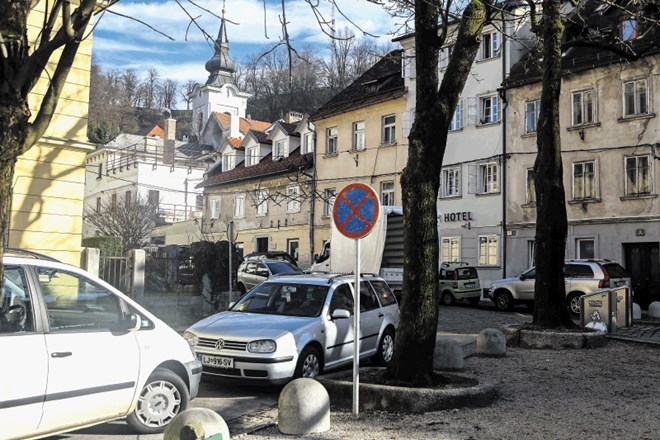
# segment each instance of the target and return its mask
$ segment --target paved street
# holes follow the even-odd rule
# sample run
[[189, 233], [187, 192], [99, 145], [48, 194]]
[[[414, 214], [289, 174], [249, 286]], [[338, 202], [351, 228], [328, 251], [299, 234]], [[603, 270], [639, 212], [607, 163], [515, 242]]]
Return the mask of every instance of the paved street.
[[[504, 323], [510, 323], [530, 321], [531, 317], [524, 307], [513, 313], [504, 313], [496, 311], [490, 301], [483, 301], [476, 306], [458, 303], [453, 306], [440, 308], [439, 318], [438, 335], [456, 338], [465, 345], [466, 353], [476, 349], [476, 337], [483, 328], [495, 328]], [[192, 401], [192, 406], [210, 408], [222, 415], [227, 421], [238, 420], [239, 416], [257, 414], [261, 410], [276, 405], [281, 387], [266, 388], [230, 386], [209, 382], [203, 382], [201, 387], [199, 397]], [[57, 436], [51, 436], [47, 440], [60, 440], [64, 439], [79, 440], [138, 440], [151, 440], [162, 439], [162, 435], [153, 435], [139, 436], [132, 434], [128, 426], [122, 420], [100, 425]]]

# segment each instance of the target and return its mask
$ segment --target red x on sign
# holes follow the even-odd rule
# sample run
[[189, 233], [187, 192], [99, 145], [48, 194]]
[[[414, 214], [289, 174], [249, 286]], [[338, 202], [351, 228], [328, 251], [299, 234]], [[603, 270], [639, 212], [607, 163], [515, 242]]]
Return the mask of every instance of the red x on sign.
[[333, 209], [333, 219], [338, 231], [347, 237], [357, 239], [361, 238], [369, 234], [378, 220], [379, 216], [380, 206], [378, 196], [370, 186], [358, 183], [350, 184], [340, 192], [335, 201]]

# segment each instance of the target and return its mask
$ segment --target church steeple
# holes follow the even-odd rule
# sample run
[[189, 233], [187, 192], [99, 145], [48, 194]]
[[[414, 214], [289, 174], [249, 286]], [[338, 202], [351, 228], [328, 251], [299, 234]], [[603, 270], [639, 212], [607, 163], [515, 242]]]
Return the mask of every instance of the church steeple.
[[205, 63], [206, 70], [210, 73], [206, 84], [219, 87], [225, 84], [233, 84], [232, 76], [236, 66], [234, 62], [229, 56], [229, 45], [226, 33], [225, 6], [225, 2], [223, 1], [222, 15], [220, 27], [217, 39], [215, 41], [215, 49], [213, 57]]

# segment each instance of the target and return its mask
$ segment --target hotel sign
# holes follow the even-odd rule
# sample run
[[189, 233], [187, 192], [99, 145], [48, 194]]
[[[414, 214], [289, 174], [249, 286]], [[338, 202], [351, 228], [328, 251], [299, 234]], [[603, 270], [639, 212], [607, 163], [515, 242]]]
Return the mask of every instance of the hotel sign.
[[465, 212], [460, 212], [448, 213], [444, 214], [443, 219], [444, 222], [470, 221], [474, 220], [471, 211], [463, 211]]

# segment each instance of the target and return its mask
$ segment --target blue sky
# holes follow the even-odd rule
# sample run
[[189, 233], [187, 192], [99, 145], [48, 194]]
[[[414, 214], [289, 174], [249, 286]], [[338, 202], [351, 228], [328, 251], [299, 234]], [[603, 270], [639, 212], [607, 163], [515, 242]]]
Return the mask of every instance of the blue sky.
[[[136, 21], [107, 13], [97, 17], [97, 26], [94, 32], [93, 58], [104, 69], [134, 69], [141, 75], [152, 67], [156, 68], [162, 78], [170, 78], [182, 84], [191, 79], [200, 82], [205, 81], [208, 75], [203, 65], [212, 55], [213, 49], [205, 40], [201, 31], [194, 25], [190, 25], [190, 19], [175, 0], [122, 0], [110, 8], [120, 14], [136, 17], [173, 38], [174, 42]], [[263, 52], [279, 41], [281, 30], [278, 16], [281, 12], [280, 0], [266, 0], [267, 27], [264, 31], [264, 8], [262, 0], [226, 0], [226, 18], [238, 24], [228, 26], [228, 37], [230, 44], [230, 55], [237, 62], [243, 61], [247, 55]], [[286, 11], [290, 35], [296, 47], [300, 48], [310, 44], [322, 53], [327, 50], [329, 44], [328, 37], [322, 33], [308, 3], [303, 0], [287, 0]], [[348, 17], [366, 31], [380, 36], [379, 41], [384, 43], [392, 39], [391, 33], [397, 31], [397, 23], [379, 6], [369, 3], [365, 0], [337, 0], [337, 4]], [[194, 5], [196, 4], [220, 16], [223, 0], [195, 0], [194, 4], [187, 0], [178, 1], [194, 17], [198, 18], [199, 25], [215, 39], [219, 28], [220, 19]], [[361, 31], [353, 27], [338, 13], [334, 13], [338, 30], [350, 26], [357, 35]], [[332, 13], [326, 0], [320, 0], [324, 15], [329, 18]]]

